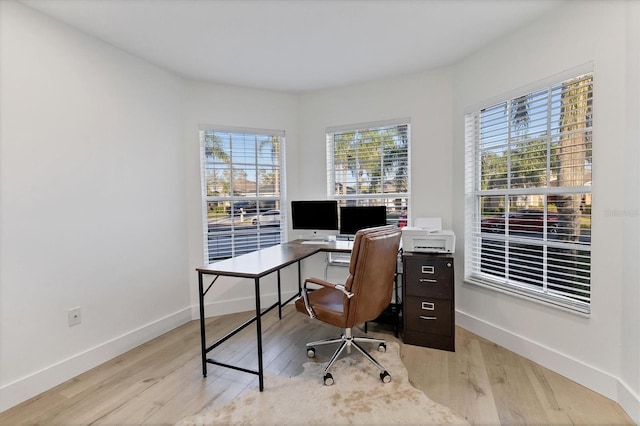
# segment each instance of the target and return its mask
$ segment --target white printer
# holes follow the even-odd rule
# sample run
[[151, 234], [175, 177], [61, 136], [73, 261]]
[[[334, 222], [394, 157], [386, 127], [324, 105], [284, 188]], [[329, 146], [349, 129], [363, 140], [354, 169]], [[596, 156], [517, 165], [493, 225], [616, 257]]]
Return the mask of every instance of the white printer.
[[446, 253], [455, 253], [455, 235], [453, 231], [449, 230], [442, 230], [441, 218], [416, 218], [414, 227], [406, 227], [402, 229], [402, 247], [404, 251], [411, 252]]

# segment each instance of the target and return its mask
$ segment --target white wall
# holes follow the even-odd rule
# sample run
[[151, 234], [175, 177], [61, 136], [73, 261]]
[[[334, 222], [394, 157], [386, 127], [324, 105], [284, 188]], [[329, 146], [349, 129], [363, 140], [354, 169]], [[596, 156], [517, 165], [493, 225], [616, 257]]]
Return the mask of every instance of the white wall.
[[640, 2], [629, 2], [625, 10], [627, 42], [625, 71], [626, 97], [625, 107], [627, 136], [621, 149], [625, 151], [624, 173], [625, 177], [625, 197], [622, 203], [625, 214], [620, 220], [625, 232], [625, 240], [623, 246], [624, 255], [622, 261], [623, 276], [621, 282], [622, 287], [621, 338], [621, 367], [619, 398], [621, 404], [639, 424], [640, 422], [640, 264], [640, 192], [640, 57]]
[[412, 195], [411, 217], [439, 216], [443, 218], [443, 226], [451, 227], [452, 187], [449, 177], [452, 172], [452, 124], [451, 120], [452, 100], [451, 77], [447, 69], [442, 69], [391, 79], [361, 84], [344, 88], [309, 93], [300, 96], [300, 114], [299, 119], [300, 139], [305, 149], [299, 149], [297, 160], [299, 164], [297, 186], [288, 188], [290, 199], [326, 198], [326, 127], [353, 124], [407, 117], [411, 119], [411, 140], [410, 151]]
[[[441, 69], [330, 90], [317, 91], [300, 95], [299, 121], [300, 143], [295, 160], [298, 165], [296, 178], [288, 188], [288, 200], [303, 199], [324, 199], [327, 195], [326, 127], [372, 122], [406, 117], [411, 120], [411, 137], [410, 152], [412, 192], [412, 203], [409, 210], [410, 218], [421, 217], [442, 217], [444, 227], [451, 227], [452, 186], [449, 177], [452, 172], [452, 125], [451, 121], [452, 93], [450, 73], [445, 69]], [[345, 278], [348, 272], [347, 268], [331, 267], [327, 269], [325, 256], [318, 255], [304, 263], [304, 274], [322, 277], [338, 281]]]
[[[638, 307], [637, 239], [637, 209], [635, 218], [610, 216], [607, 211], [628, 209], [629, 205], [638, 205], [638, 179], [637, 128], [633, 139], [626, 120], [637, 122], [638, 114], [637, 91], [628, 92], [627, 84], [639, 78], [637, 67], [633, 70], [628, 63], [631, 47], [627, 39], [631, 25], [638, 26], [638, 14], [633, 15], [634, 19], [627, 19], [632, 2], [581, 2], [579, 8], [572, 3], [478, 52], [455, 66], [454, 90], [454, 169], [462, 171], [464, 163], [464, 143], [463, 112], [467, 107], [591, 61], [594, 65], [594, 165], [592, 235], [592, 315], [586, 318], [468, 284], [462, 284], [463, 270], [461, 261], [457, 263], [456, 303], [458, 324], [559, 372], [615, 400], [626, 401], [625, 409], [638, 420], [638, 396], [640, 392], [638, 377]], [[463, 238], [464, 222], [464, 175], [454, 172], [454, 226], [458, 235]], [[460, 238], [458, 257], [463, 256], [464, 240]], [[635, 233], [629, 234], [627, 226], [634, 219]]]
[[[0, 12], [0, 124], [0, 411], [74, 376], [190, 319], [187, 268], [185, 173], [181, 146], [183, 87], [181, 79], [11, 1], [1, 1]], [[67, 309], [80, 306], [83, 323], [72, 328], [67, 325]]]

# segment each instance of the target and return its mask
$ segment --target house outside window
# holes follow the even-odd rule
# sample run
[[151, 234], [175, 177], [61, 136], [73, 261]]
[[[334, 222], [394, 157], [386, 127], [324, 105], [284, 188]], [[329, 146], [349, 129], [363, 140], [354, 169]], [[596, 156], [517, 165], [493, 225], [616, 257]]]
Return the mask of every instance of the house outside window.
[[281, 156], [284, 143], [284, 131], [207, 127], [200, 130], [203, 203], [203, 219], [205, 238], [204, 252], [206, 262], [232, 257], [278, 244], [284, 239], [285, 217], [280, 211], [283, 204], [281, 185], [283, 179], [281, 163]]
[[405, 118], [389, 121], [359, 124], [327, 128], [326, 132], [327, 154], [327, 190], [328, 198], [338, 200], [339, 206], [370, 206], [381, 205], [386, 206], [388, 223], [403, 226], [407, 224], [407, 216], [411, 201], [409, 152], [410, 140], [410, 119]]
[[584, 314], [590, 314], [591, 290], [592, 131], [593, 120], [592, 97], [593, 78], [591, 71], [578, 74], [572, 74], [526, 92], [491, 103], [466, 114], [466, 130], [465, 281], [523, 296]]

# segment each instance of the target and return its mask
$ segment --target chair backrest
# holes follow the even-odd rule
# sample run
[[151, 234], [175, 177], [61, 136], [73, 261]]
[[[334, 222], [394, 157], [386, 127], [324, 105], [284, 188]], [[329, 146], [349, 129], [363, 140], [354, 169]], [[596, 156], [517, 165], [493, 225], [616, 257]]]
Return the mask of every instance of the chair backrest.
[[356, 233], [350, 260], [349, 275], [345, 283], [346, 289], [355, 294], [352, 298], [345, 301], [345, 313], [347, 313], [347, 327], [351, 327], [374, 319], [385, 310], [391, 301], [393, 292], [398, 252], [401, 236], [401, 230], [392, 225], [378, 227], [361, 230]]

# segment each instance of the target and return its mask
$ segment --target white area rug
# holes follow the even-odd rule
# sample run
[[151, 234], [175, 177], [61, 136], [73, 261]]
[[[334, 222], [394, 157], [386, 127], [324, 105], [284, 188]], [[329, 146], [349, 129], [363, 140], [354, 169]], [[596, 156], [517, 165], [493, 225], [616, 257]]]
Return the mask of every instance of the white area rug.
[[379, 424], [422, 425], [469, 424], [446, 407], [432, 401], [421, 391], [413, 387], [408, 381], [407, 371], [400, 359], [398, 343], [388, 341], [386, 353], [372, 352], [373, 356], [385, 367], [392, 377], [392, 382], [385, 384], [380, 381], [378, 369], [355, 350], [349, 355], [342, 355], [331, 370], [335, 382], [334, 386], [324, 386], [322, 380], [325, 363], [308, 362], [304, 364], [304, 372], [298, 376], [289, 378], [265, 374], [265, 389], [260, 393], [257, 388], [246, 390], [225, 407], [210, 411], [204, 410], [199, 414], [183, 419], [177, 425], [254, 425], [296, 425]]

